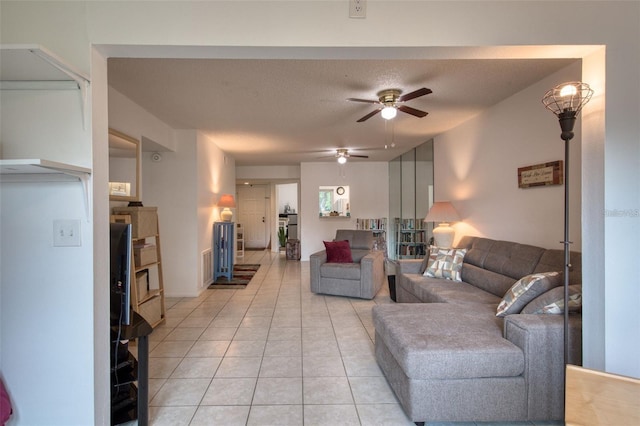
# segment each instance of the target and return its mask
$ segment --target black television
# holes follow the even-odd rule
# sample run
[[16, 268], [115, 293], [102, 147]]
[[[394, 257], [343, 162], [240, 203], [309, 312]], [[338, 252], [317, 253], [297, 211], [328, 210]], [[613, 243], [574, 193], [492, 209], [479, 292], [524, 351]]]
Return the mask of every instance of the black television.
[[131, 271], [132, 245], [131, 224], [119, 223], [110, 223], [110, 314], [112, 326], [125, 325], [130, 325], [131, 319], [130, 305], [131, 283]]

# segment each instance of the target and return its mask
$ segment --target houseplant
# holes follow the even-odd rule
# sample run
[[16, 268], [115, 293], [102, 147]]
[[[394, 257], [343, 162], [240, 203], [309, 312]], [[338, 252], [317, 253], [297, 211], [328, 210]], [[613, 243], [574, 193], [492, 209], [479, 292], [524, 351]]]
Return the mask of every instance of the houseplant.
[[278, 233], [278, 238], [280, 246], [280, 248], [284, 248], [286, 245], [286, 232], [284, 228], [285, 227], [280, 227]]

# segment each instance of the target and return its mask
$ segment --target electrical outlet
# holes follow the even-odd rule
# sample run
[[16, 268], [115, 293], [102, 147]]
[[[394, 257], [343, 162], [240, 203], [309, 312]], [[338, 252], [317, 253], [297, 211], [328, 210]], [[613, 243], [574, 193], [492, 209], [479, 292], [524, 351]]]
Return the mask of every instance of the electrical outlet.
[[366, 18], [366, 0], [349, 0], [349, 18]]
[[80, 220], [54, 220], [53, 225], [53, 247], [77, 247], [81, 246], [80, 225]]

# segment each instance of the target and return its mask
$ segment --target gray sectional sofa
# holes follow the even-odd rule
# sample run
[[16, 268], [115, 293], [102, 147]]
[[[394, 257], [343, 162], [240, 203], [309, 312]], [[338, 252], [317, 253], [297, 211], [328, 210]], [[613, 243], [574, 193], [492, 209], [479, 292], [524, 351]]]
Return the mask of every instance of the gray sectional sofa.
[[[464, 237], [458, 247], [467, 249], [461, 269], [462, 282], [423, 276], [426, 260], [400, 260], [396, 277], [397, 303], [379, 305], [373, 308], [375, 331], [375, 350], [378, 363], [410, 419], [418, 423], [428, 421], [507, 421], [562, 420], [564, 413], [563, 315], [518, 313], [500, 317], [496, 317], [497, 306], [514, 283], [529, 274], [563, 270], [564, 259], [562, 250], [551, 250], [516, 243], [476, 237]], [[581, 365], [581, 314], [570, 315], [570, 363]], [[570, 284], [581, 283], [581, 257], [579, 253], [571, 253]], [[561, 287], [551, 290], [531, 301], [531, 307], [560, 293]]]

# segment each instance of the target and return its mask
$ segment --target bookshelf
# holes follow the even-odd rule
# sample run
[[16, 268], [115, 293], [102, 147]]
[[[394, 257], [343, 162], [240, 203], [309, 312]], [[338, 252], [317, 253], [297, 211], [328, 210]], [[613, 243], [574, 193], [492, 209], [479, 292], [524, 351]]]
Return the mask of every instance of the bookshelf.
[[397, 259], [403, 259], [420, 258], [424, 257], [428, 243], [427, 230], [423, 221], [419, 219], [407, 219], [395, 218], [394, 222], [396, 234], [394, 252]]
[[387, 226], [387, 218], [356, 218], [356, 229], [367, 230], [372, 230], [375, 240], [375, 244], [374, 249], [383, 250], [386, 258], [387, 255], [387, 240], [386, 235], [388, 227]]
[[244, 228], [241, 223], [236, 223], [236, 258], [244, 258], [245, 247], [244, 244]]
[[112, 222], [131, 223], [132, 227], [133, 250], [131, 288], [131, 307], [138, 313], [154, 328], [165, 322], [165, 299], [158, 215], [156, 207], [118, 207], [113, 209]]

